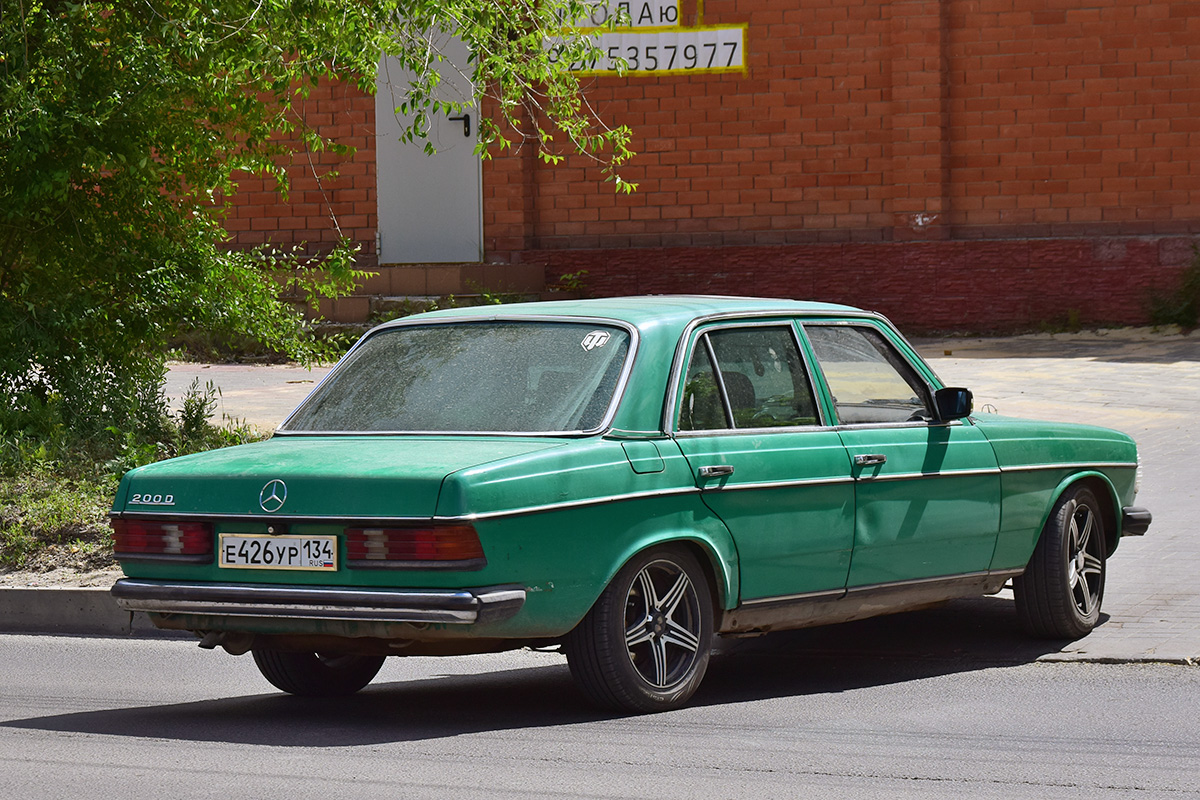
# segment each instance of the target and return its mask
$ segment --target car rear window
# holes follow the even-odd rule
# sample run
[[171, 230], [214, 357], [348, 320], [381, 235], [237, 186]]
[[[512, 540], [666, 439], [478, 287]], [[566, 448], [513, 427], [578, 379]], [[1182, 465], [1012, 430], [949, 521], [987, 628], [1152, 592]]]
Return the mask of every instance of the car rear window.
[[378, 330], [357, 346], [281, 427], [282, 432], [462, 433], [477, 432], [562, 432], [594, 430], [604, 422], [630, 348], [630, 333], [618, 327], [577, 323], [488, 321], [404, 326]]

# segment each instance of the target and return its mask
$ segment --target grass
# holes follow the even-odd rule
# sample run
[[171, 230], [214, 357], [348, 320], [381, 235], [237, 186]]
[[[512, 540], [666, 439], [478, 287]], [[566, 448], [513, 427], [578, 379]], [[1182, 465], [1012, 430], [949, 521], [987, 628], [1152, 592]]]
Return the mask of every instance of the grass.
[[0, 476], [0, 566], [11, 569], [48, 569], [60, 566], [71, 566], [81, 569], [99, 569], [113, 564], [107, 517], [118, 483], [116, 475], [102, 471], [102, 466], [90, 475], [65, 473], [60, 463], [33, 464], [22, 474]]
[[13, 430], [0, 431], [0, 570], [46, 571], [57, 568], [90, 571], [114, 565], [107, 517], [121, 477], [128, 469], [175, 456], [260, 440], [267, 437], [256, 429], [227, 419], [216, 425], [210, 420], [217, 404], [217, 389], [210, 383], [203, 388], [195, 381], [185, 395], [178, 411], [165, 410], [148, 430], [131, 432], [109, 429], [107, 440], [73, 438], [60, 434], [49, 437]]

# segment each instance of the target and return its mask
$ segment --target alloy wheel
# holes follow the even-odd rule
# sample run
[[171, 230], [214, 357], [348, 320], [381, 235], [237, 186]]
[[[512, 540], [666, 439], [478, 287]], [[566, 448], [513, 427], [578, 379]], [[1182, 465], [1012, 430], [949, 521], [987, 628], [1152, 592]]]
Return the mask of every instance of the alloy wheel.
[[690, 676], [693, 666], [700, 654], [702, 616], [697, 591], [687, 573], [670, 560], [658, 560], [647, 565], [637, 574], [630, 587], [625, 606], [625, 647], [631, 663], [643, 680], [657, 689], [668, 689]]

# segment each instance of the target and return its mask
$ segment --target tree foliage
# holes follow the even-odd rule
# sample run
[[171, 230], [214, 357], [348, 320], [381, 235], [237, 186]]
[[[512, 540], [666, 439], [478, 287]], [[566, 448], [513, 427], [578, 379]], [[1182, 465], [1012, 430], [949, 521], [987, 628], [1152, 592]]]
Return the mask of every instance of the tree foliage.
[[[279, 0], [0, 0], [0, 248], [0, 429], [48, 423], [86, 434], [158, 413], [166, 344], [173, 333], [192, 328], [244, 334], [299, 358], [311, 352], [311, 340], [298, 312], [279, 297], [287, 293], [311, 299], [343, 293], [360, 277], [349, 242], [316, 256], [268, 249], [238, 253], [224, 247], [221, 198], [235, 193], [238, 175], [261, 174], [275, 176], [285, 192], [290, 147], [337, 148], [306, 125], [298, 110], [308, 91], [320, 80], [350, 81], [371, 92], [380, 53], [395, 55], [414, 77], [400, 104], [411, 122], [407, 135], [420, 138], [432, 114], [460, 108], [489, 93], [502, 119], [483, 128], [483, 150], [533, 138], [548, 161], [561, 157], [548, 143], [552, 131], [562, 131], [567, 147], [592, 154], [624, 190], [614, 170], [627, 156], [628, 130], [606, 128], [591, 114], [566, 63], [588, 54], [589, 39], [559, 31], [562, 21], [582, 18], [587, 4], [578, 0]], [[437, 43], [450, 32], [462, 38], [473, 52], [472, 63], [458, 66], [473, 76], [476, 97], [444, 97], [439, 90]], [[545, 43], [555, 37], [566, 51], [563, 58], [549, 58]]]

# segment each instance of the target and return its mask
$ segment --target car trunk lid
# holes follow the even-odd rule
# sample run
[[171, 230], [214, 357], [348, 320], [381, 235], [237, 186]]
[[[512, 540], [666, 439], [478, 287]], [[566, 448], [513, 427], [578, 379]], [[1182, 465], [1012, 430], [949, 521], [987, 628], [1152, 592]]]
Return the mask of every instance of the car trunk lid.
[[444, 476], [459, 470], [562, 445], [563, 441], [488, 437], [315, 436], [278, 436], [266, 442], [212, 451], [143, 467], [128, 474], [116, 499], [115, 511], [167, 515], [244, 516], [290, 518], [362, 518], [433, 517]]

